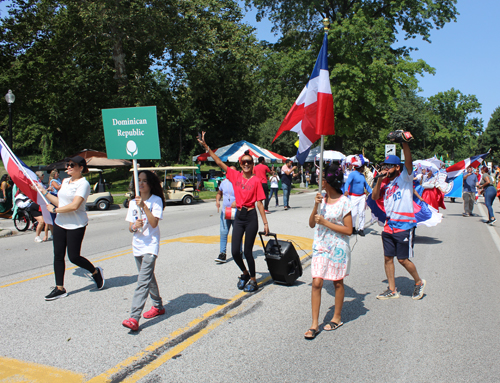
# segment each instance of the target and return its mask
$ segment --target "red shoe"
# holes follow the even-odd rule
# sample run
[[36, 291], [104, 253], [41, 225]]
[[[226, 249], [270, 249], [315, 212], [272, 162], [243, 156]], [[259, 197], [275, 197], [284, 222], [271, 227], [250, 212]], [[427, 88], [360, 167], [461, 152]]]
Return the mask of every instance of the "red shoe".
[[138, 331], [139, 327], [138, 321], [132, 318], [131, 318], [123, 321], [122, 324], [123, 326], [128, 328], [132, 330], [133, 331]]
[[152, 306], [152, 308], [148, 311], [143, 314], [143, 317], [147, 319], [150, 319], [155, 317], [161, 315], [165, 314], [165, 308], [160, 309], [156, 308], [158, 307]]

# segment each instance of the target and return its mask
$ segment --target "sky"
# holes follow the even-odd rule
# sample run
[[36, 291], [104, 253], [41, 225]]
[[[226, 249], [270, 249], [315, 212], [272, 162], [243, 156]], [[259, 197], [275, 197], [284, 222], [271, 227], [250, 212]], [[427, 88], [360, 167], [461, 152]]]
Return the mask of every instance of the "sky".
[[[497, 18], [500, 13], [500, 0], [459, 0], [456, 6], [460, 14], [457, 18], [457, 22], [448, 23], [440, 30], [432, 29], [430, 36], [430, 44], [424, 41], [416, 39], [405, 42], [402, 37], [400, 44], [419, 48], [410, 56], [415, 60], [422, 59], [435, 69], [435, 75], [426, 74], [425, 77], [419, 77], [419, 85], [422, 90], [419, 95], [426, 98], [441, 92], [454, 88], [466, 95], [475, 95], [482, 105], [482, 113], [479, 117], [483, 119], [485, 129], [493, 112], [500, 104], [500, 68], [496, 66], [500, 61], [500, 52], [498, 42], [500, 35], [500, 23]], [[256, 34], [259, 39], [274, 42], [278, 39], [271, 31], [272, 25], [268, 20], [258, 23], [255, 19], [255, 11], [246, 13], [244, 21], [257, 29]], [[315, 64], [311, 62], [311, 71]]]
[[[449, 23], [441, 30], [432, 30], [430, 38], [432, 44], [416, 39], [405, 43], [420, 49], [412, 53], [413, 60], [422, 59], [435, 69], [436, 75], [427, 74], [419, 79], [420, 93], [421, 97], [428, 97], [454, 88], [466, 95], [476, 95], [482, 106], [482, 113], [479, 117], [483, 118], [485, 128], [492, 114], [500, 104], [500, 69], [496, 67], [500, 60], [500, 51], [496, 42], [500, 35], [500, 24], [497, 19], [500, 14], [500, 0], [458, 0], [457, 7], [459, 14], [456, 22]], [[244, 21], [256, 28], [257, 39], [274, 42], [279, 38], [271, 32], [272, 25], [267, 19], [258, 23], [255, 18], [255, 10], [246, 13]], [[0, 1], [0, 16], [6, 16], [6, 6], [10, 1]], [[399, 45], [405, 44], [402, 40]], [[314, 64], [311, 62], [311, 71]]]

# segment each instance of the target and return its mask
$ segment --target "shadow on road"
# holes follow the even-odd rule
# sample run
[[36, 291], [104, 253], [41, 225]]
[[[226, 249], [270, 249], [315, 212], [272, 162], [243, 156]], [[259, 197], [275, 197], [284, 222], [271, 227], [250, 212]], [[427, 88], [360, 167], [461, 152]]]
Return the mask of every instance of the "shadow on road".
[[[370, 293], [363, 293], [365, 294], [358, 293], [352, 288], [344, 283], [345, 292], [345, 296], [344, 301], [342, 312], [342, 321], [345, 323], [355, 320], [361, 316], [365, 315], [369, 311], [364, 305], [364, 299]], [[332, 297], [336, 296], [335, 295], [335, 289], [333, 284], [329, 281], [325, 281], [323, 286]], [[324, 324], [328, 323], [332, 320], [334, 313], [335, 307], [333, 304], [329, 309], [324, 318]]]
[[437, 239], [432, 237], [422, 236], [421, 236], [417, 234], [414, 238], [414, 244], [437, 244], [442, 243], [442, 240]]
[[[180, 314], [193, 308], [196, 308], [205, 304], [211, 304], [215, 306], [221, 305], [227, 302], [227, 299], [213, 297], [208, 294], [202, 293], [191, 293], [187, 294], [184, 294], [172, 300], [163, 306], [166, 310], [165, 315], [161, 315], [147, 321], [142, 322], [140, 326], [140, 330], [156, 324], [162, 321], [166, 320], [175, 315]], [[150, 308], [145, 307], [145, 312]]]

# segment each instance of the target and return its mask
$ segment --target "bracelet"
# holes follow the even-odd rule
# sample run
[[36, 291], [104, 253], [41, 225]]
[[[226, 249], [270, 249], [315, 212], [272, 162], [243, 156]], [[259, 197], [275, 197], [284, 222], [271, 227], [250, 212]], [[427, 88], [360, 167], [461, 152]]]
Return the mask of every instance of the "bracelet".
[[136, 226], [132, 226], [131, 232], [132, 231], [134, 233], [136, 233], [138, 229], [136, 228], [134, 227]]
[[210, 150], [211, 149], [207, 146], [206, 150], [205, 148], [206, 152], [207, 154]]
[[268, 225], [268, 223], [264, 223], [264, 225]]
[[43, 193], [44, 198], [48, 193], [48, 191], [46, 191], [44, 195]]

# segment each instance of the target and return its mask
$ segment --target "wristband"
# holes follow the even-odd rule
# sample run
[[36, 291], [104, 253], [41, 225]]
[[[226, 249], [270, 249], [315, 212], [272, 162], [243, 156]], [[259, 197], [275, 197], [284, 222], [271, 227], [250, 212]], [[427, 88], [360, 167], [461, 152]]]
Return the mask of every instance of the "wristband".
[[46, 191], [44, 195], [43, 193], [44, 198], [48, 193], [48, 191]]

